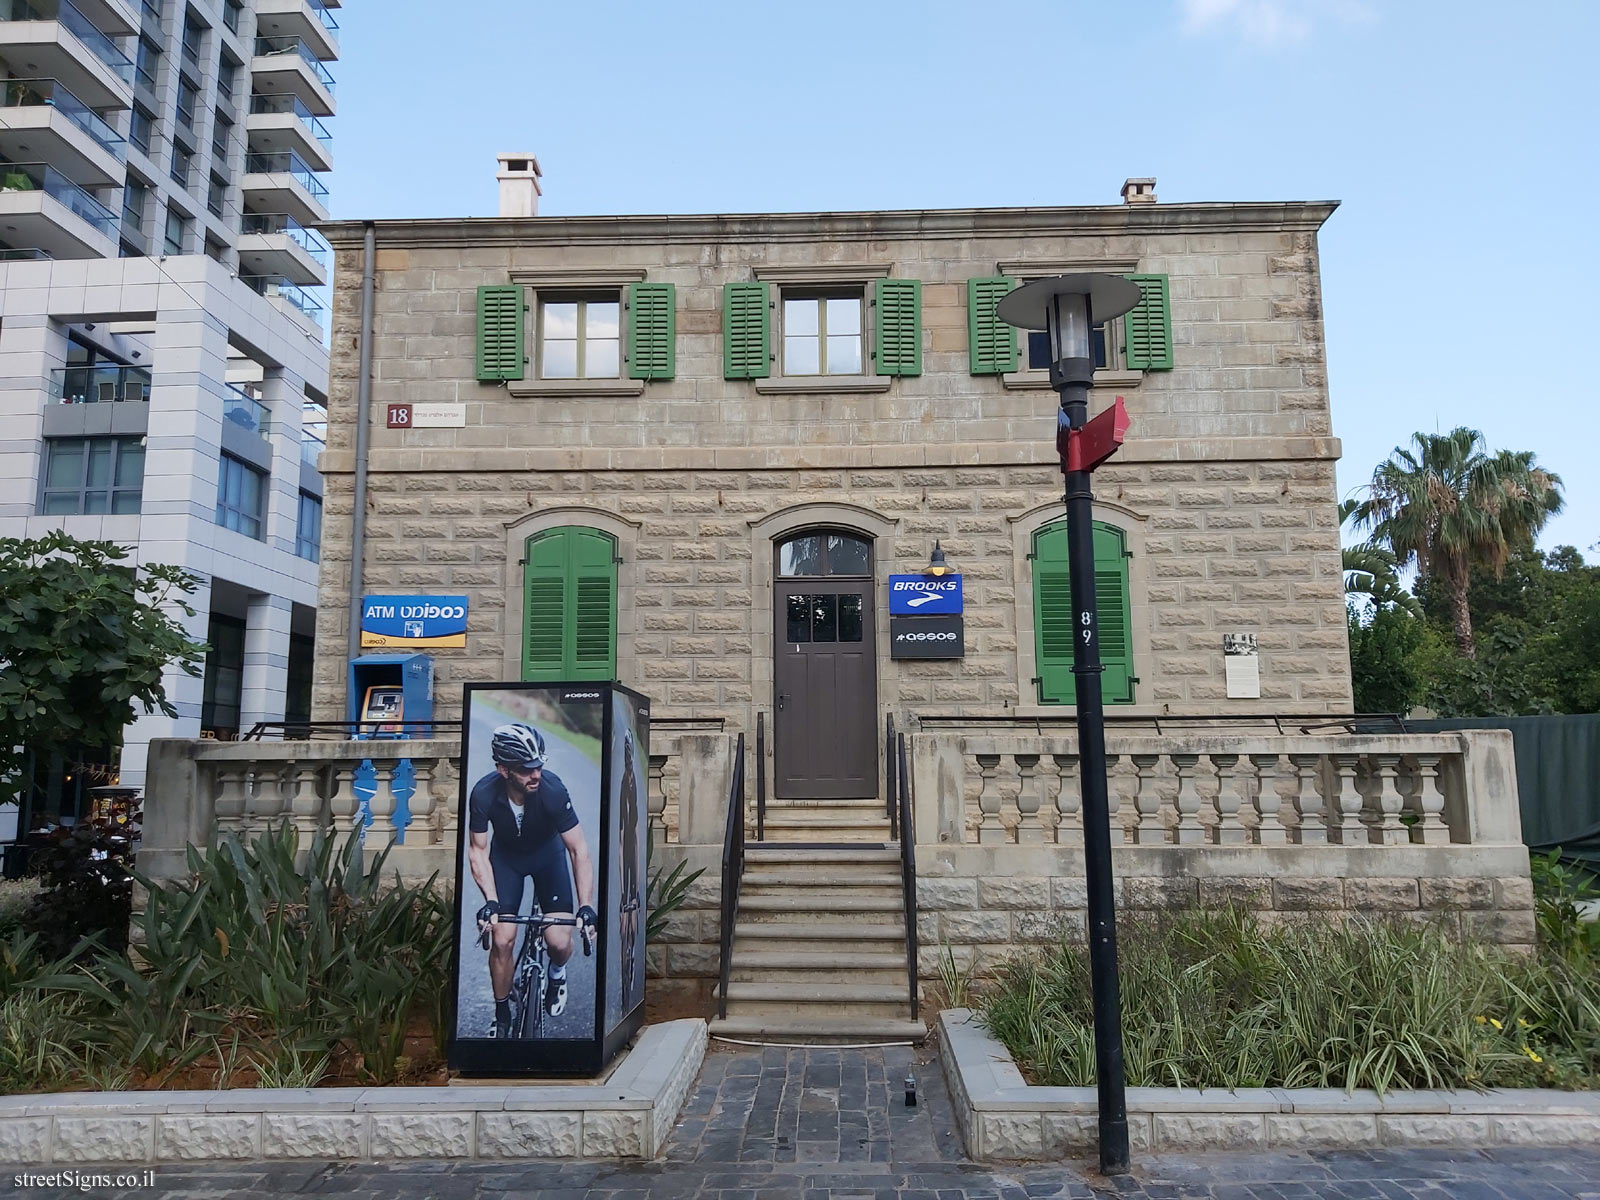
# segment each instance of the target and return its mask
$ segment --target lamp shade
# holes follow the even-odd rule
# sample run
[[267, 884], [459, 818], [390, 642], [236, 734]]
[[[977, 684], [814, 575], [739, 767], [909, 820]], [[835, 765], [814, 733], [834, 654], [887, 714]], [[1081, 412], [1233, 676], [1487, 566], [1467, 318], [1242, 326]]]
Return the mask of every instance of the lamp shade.
[[1000, 300], [996, 312], [1001, 320], [1016, 327], [1033, 330], [1045, 330], [1048, 326], [1047, 316], [1053, 297], [1063, 294], [1084, 295], [1088, 296], [1091, 320], [1096, 323], [1125, 314], [1140, 302], [1142, 293], [1138, 285], [1119, 276], [1096, 273], [1057, 276], [1036, 281], [1014, 290]]

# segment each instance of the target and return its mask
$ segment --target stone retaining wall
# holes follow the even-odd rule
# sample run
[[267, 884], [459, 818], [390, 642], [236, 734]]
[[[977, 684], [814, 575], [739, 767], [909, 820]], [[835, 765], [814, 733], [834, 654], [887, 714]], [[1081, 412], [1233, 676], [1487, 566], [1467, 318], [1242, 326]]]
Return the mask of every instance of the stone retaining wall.
[[[1146, 1152], [1418, 1146], [1593, 1145], [1600, 1143], [1600, 1095], [1532, 1089], [1482, 1093], [1445, 1091], [1347, 1092], [1336, 1089], [1254, 1089], [1222, 1090], [1128, 1088], [1127, 1105], [1131, 1148]], [[941, 1064], [969, 1156], [979, 1161], [1019, 1161], [1060, 1158], [1093, 1151], [1098, 1144], [1096, 1088], [1028, 1087], [1005, 1048], [974, 1023], [968, 1010], [954, 1009], [939, 1014]]]
[[707, 1037], [704, 1021], [680, 1020], [648, 1027], [601, 1084], [545, 1084], [412, 1088], [245, 1089], [199, 1092], [85, 1093], [0, 1097], [0, 1162], [22, 1165], [163, 1163], [269, 1159], [389, 1159], [654, 1158], [664, 1143], [701, 1068]]

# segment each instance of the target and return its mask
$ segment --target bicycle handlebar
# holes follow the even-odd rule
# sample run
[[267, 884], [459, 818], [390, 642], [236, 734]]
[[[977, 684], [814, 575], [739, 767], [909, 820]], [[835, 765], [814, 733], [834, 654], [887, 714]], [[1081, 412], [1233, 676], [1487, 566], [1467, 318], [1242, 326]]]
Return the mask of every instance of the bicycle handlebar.
[[[536, 932], [545, 928], [580, 926], [580, 933], [586, 957], [592, 956], [593, 944], [586, 927], [582, 927], [577, 917], [555, 918], [538, 915], [523, 916], [517, 915], [498, 914], [495, 919], [499, 923], [533, 926]], [[480, 944], [485, 949], [489, 947], [490, 933], [486, 930], [480, 937]]]

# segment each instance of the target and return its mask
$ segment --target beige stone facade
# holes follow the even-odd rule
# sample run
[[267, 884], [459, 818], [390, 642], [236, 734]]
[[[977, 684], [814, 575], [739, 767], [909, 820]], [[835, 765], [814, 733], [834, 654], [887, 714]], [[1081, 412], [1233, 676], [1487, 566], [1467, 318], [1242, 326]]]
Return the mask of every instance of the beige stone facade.
[[[1094, 407], [1123, 395], [1133, 419], [1128, 444], [1096, 477], [1097, 516], [1127, 535], [1136, 693], [1127, 714], [1344, 713], [1352, 706], [1340, 561], [1332, 431], [1321, 318], [1317, 233], [1333, 204], [1269, 203], [774, 215], [377, 222], [372, 397], [364, 591], [470, 595], [467, 648], [436, 651], [438, 717], [458, 717], [462, 683], [520, 677], [522, 546], [535, 531], [579, 524], [610, 532], [618, 541], [617, 660], [619, 678], [652, 696], [658, 716], [726, 717], [729, 729], [749, 729], [773, 701], [773, 544], [786, 533], [819, 525], [850, 530], [874, 542], [879, 712], [1021, 716], [1069, 711], [1037, 703], [1029, 545], [1032, 532], [1061, 516], [1061, 481], [1053, 440], [1055, 399], [1041, 373], [971, 374], [966, 280], [999, 275], [1028, 278], [1084, 269], [1169, 276], [1174, 368], [1098, 374]], [[907, 378], [725, 380], [722, 285], [764, 279], [781, 289], [887, 278], [922, 281], [922, 374]], [[676, 377], [657, 381], [479, 383], [475, 377], [476, 289], [522, 282], [533, 300], [549, 288], [618, 288], [639, 280], [676, 285]], [[328, 227], [337, 255], [315, 708], [318, 718], [344, 717], [363, 224]], [[926, 564], [936, 538], [965, 578], [967, 656], [961, 661], [890, 661], [882, 579]], [[1254, 632], [1260, 648], [1260, 699], [1226, 699], [1222, 637]], [[464, 428], [390, 430], [384, 406], [399, 401], [465, 404]]]

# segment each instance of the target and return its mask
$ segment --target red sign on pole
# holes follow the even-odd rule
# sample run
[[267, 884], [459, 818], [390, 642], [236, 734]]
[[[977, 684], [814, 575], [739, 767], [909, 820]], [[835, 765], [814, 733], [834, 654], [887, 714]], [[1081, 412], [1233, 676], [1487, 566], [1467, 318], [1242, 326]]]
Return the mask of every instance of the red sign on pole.
[[411, 403], [391, 403], [386, 406], [387, 412], [387, 427], [392, 429], [399, 428], [403, 429], [412, 427], [412, 407]]
[[1083, 428], [1068, 433], [1064, 469], [1068, 471], [1092, 471], [1113, 455], [1123, 442], [1130, 423], [1123, 397], [1117, 396], [1112, 407], [1085, 423]]

